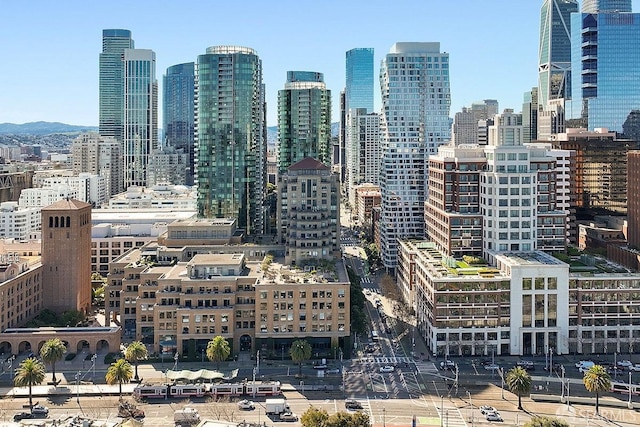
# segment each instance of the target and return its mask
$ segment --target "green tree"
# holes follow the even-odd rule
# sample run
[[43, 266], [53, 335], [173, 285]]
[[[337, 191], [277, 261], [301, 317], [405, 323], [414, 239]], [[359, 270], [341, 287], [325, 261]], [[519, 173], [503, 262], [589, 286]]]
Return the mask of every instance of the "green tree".
[[325, 409], [320, 409], [312, 406], [305, 411], [302, 415], [300, 419], [302, 427], [325, 427], [329, 416]]
[[228, 358], [231, 352], [231, 350], [228, 342], [223, 336], [217, 336], [208, 342], [206, 350], [206, 355], [209, 360], [217, 363], [217, 369], [220, 370], [220, 363]]
[[522, 395], [529, 393], [532, 385], [532, 381], [531, 377], [527, 371], [521, 367], [517, 366], [508, 371], [505, 379], [505, 383], [511, 392], [517, 394], [518, 398], [518, 409], [523, 410], [521, 399]]
[[569, 425], [566, 421], [553, 417], [540, 416], [536, 416], [526, 423], [525, 422], [524, 427], [569, 427]]
[[611, 377], [605, 368], [600, 365], [595, 365], [588, 369], [583, 378], [583, 382], [588, 392], [595, 393], [596, 397], [596, 414], [599, 414], [599, 397], [600, 393], [608, 391], [611, 389]]
[[365, 296], [364, 296], [360, 278], [350, 267], [347, 267], [348, 276], [350, 281], [350, 309], [351, 331], [362, 334], [366, 334], [368, 322], [363, 310], [365, 306], [366, 300]]
[[310, 359], [312, 351], [311, 345], [305, 340], [300, 339], [293, 342], [291, 347], [289, 353], [293, 361], [299, 365], [299, 371], [298, 375], [301, 376], [302, 375], [301, 370], [302, 362], [306, 360]]
[[44, 380], [45, 376], [45, 366], [40, 360], [31, 357], [22, 361], [16, 370], [16, 373], [14, 379], [14, 385], [18, 387], [28, 387], [29, 391], [29, 404], [30, 408], [33, 408], [32, 393], [32, 386], [41, 384]]
[[363, 412], [360, 411], [352, 413], [349, 413], [342, 411], [336, 413], [331, 415], [328, 419], [326, 423], [326, 427], [369, 427], [370, 423], [369, 416]]
[[64, 343], [58, 338], [54, 338], [49, 340], [45, 342], [40, 351], [40, 356], [45, 363], [49, 363], [51, 366], [53, 375], [52, 379], [55, 384], [56, 378], [55, 363], [62, 360], [64, 353], [66, 353], [67, 349]]
[[110, 365], [105, 376], [106, 384], [112, 385], [119, 384], [119, 397], [122, 398], [122, 383], [128, 383], [132, 378], [133, 374], [133, 370], [129, 362], [125, 359], [120, 359]]
[[148, 352], [146, 346], [142, 342], [138, 341], [134, 341], [126, 347], [125, 354], [125, 359], [130, 362], [133, 362], [135, 369], [135, 374], [134, 378], [137, 382], [139, 380], [138, 371], [138, 365], [139, 361], [145, 360], [148, 356]]

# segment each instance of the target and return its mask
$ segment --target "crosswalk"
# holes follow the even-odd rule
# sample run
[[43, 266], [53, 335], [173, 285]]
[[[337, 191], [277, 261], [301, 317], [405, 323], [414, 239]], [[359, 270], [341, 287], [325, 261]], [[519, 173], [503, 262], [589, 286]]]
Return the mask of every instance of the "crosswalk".
[[373, 363], [381, 365], [387, 365], [404, 364], [415, 363], [412, 359], [408, 357], [382, 357], [365, 356], [356, 360], [361, 363]]
[[435, 406], [442, 421], [441, 425], [445, 425], [449, 427], [467, 427], [467, 424], [462, 414], [459, 409], [453, 402], [448, 399], [442, 399], [439, 401], [437, 401], [432, 398], [434, 406]]
[[427, 361], [417, 361], [419, 362], [414, 362], [416, 366], [417, 371], [420, 373], [429, 373], [433, 374], [438, 372], [438, 369], [435, 363]]
[[371, 278], [368, 276], [364, 276], [366, 277], [361, 277], [361, 285], [371, 284], [372, 282]]

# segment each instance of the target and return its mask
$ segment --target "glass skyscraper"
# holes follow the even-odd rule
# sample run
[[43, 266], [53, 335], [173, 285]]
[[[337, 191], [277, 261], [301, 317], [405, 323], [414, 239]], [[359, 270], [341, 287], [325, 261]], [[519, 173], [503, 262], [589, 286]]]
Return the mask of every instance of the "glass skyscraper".
[[581, 10], [582, 13], [591, 13], [614, 12], [632, 12], [632, 0], [583, 0]]
[[102, 51], [99, 56], [99, 133], [103, 136], [113, 136], [118, 142], [123, 142], [124, 127], [124, 68], [123, 57], [125, 49], [134, 49], [134, 42], [131, 37], [131, 31], [123, 29], [105, 29], [102, 33]]
[[198, 215], [207, 218], [237, 218], [239, 227], [244, 229], [248, 235], [263, 234], [263, 210], [266, 188], [266, 139], [264, 86], [262, 80], [262, 63], [254, 49], [236, 46], [214, 46], [207, 49], [206, 54], [198, 56], [196, 72], [196, 100], [197, 134], [196, 171]]
[[380, 76], [382, 99], [381, 132], [382, 155], [380, 176], [381, 200], [380, 234], [381, 246], [381, 256], [384, 266], [389, 269], [395, 269], [397, 262], [398, 238], [424, 237], [424, 204], [428, 189], [428, 160], [430, 155], [436, 154], [439, 146], [450, 140], [451, 126], [449, 117], [450, 107], [449, 54], [440, 51], [440, 42], [426, 43], [396, 43], [382, 62]]
[[640, 109], [640, 50], [636, 48], [640, 43], [640, 13], [575, 13], [571, 15], [572, 23], [572, 72], [575, 77], [572, 81], [572, 98], [566, 118], [576, 119], [581, 118], [586, 120], [588, 129], [605, 128], [622, 133], [624, 123], [633, 111]]
[[539, 50], [539, 84], [538, 102], [544, 110], [551, 100], [570, 97], [571, 65], [571, 13], [578, 12], [578, 4], [576, 0], [544, 0], [541, 10]]
[[186, 182], [174, 184], [194, 185], [194, 133], [195, 129], [194, 106], [195, 78], [195, 69], [194, 62], [189, 63], [179, 64], [167, 68], [166, 73], [163, 77], [163, 115], [164, 145], [183, 151], [187, 156]]
[[346, 85], [345, 89], [346, 103], [346, 111], [351, 108], [366, 108], [368, 112], [373, 112], [374, 106], [374, 48], [355, 48], [346, 52]]
[[155, 54], [152, 50], [144, 49], [125, 49], [123, 57], [124, 61], [124, 133], [123, 137], [124, 147], [124, 179], [125, 189], [131, 186], [147, 186], [147, 166], [151, 153], [158, 148], [158, 86], [156, 78], [156, 61]]
[[326, 88], [322, 73], [305, 71], [288, 71], [284, 90], [278, 91], [278, 144], [277, 149], [278, 173], [285, 173], [290, 166], [307, 157], [311, 157], [323, 163], [328, 167], [332, 167], [331, 122], [331, 91]]

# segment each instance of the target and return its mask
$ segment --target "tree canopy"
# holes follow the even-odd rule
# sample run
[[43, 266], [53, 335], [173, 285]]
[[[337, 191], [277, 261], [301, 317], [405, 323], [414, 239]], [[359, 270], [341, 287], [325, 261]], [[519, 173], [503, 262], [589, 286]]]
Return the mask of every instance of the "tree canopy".
[[29, 357], [21, 362], [16, 370], [14, 381], [14, 385], [17, 387], [28, 387], [29, 393], [29, 405], [31, 409], [33, 407], [32, 390], [32, 386], [41, 384], [44, 380], [45, 376], [45, 366], [41, 361], [33, 357]]
[[553, 417], [540, 416], [536, 416], [526, 423], [525, 422], [524, 427], [569, 427], [569, 423], [563, 420]]
[[217, 336], [208, 342], [206, 350], [206, 355], [209, 360], [217, 363], [219, 369], [220, 363], [224, 361], [230, 356], [231, 350], [228, 342], [223, 336]]
[[329, 415], [325, 409], [319, 409], [312, 406], [301, 416], [301, 425], [304, 427], [369, 427], [370, 423], [369, 416], [365, 413], [360, 411], [351, 413], [341, 411], [331, 415]]
[[142, 342], [138, 341], [134, 341], [126, 347], [125, 354], [125, 359], [130, 362], [133, 362], [135, 367], [135, 379], [138, 380], [139, 379], [138, 372], [138, 365], [139, 361], [145, 360], [148, 356], [148, 352], [146, 346]]
[[595, 393], [596, 397], [596, 414], [599, 414], [599, 395], [604, 392], [609, 391], [611, 387], [611, 377], [605, 368], [600, 365], [594, 365], [585, 372], [583, 382], [588, 392]]
[[532, 384], [532, 380], [530, 375], [523, 367], [517, 366], [508, 371], [505, 380], [505, 382], [510, 391], [518, 395], [518, 409], [522, 410], [522, 404], [521, 399], [522, 395], [530, 392]]
[[53, 377], [52, 378], [53, 382], [57, 382], [56, 381], [55, 363], [59, 361], [63, 358], [64, 353], [66, 353], [67, 349], [65, 345], [61, 340], [57, 338], [53, 338], [45, 342], [41, 348], [40, 352], [40, 356], [45, 363], [51, 364]]
[[127, 383], [132, 379], [133, 375], [133, 370], [129, 362], [125, 359], [120, 359], [110, 365], [105, 376], [106, 384], [112, 385], [119, 384], [119, 392], [120, 398], [122, 395], [122, 384]]
[[312, 351], [311, 345], [305, 340], [300, 339], [293, 342], [290, 349], [289, 353], [293, 361], [299, 365], [299, 375], [301, 375], [301, 368], [302, 362], [310, 359]]

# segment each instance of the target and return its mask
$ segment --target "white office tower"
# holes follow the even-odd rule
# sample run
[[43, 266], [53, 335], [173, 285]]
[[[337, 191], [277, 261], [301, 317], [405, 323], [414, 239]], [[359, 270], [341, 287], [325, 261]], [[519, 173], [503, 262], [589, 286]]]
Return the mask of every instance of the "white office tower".
[[104, 177], [107, 182], [107, 192], [108, 196], [112, 196], [121, 192], [122, 188], [123, 177], [122, 144], [113, 137], [100, 136], [96, 133], [83, 133], [76, 138], [72, 144], [72, 148], [73, 174], [87, 173]]
[[157, 184], [170, 184], [179, 185], [187, 182], [187, 171], [190, 170], [188, 166], [188, 154], [181, 149], [177, 149], [172, 146], [163, 146], [162, 148], [153, 152], [149, 157], [149, 162], [147, 166], [147, 187], [151, 187]]
[[556, 159], [550, 156], [544, 146], [528, 145], [523, 144], [522, 114], [516, 114], [509, 108], [501, 114], [494, 117], [494, 125], [489, 128], [489, 145], [484, 149], [487, 162], [485, 170], [480, 175], [481, 190], [480, 205], [483, 218], [483, 255], [491, 262], [495, 262], [493, 253], [498, 252], [530, 251], [537, 249], [549, 251], [564, 250], [566, 243], [566, 213], [556, 209]]
[[414, 236], [424, 237], [424, 203], [427, 192], [427, 164], [429, 155], [437, 153], [438, 146], [450, 139], [451, 124], [449, 118], [450, 106], [449, 53], [441, 53], [439, 42], [423, 43], [395, 43], [382, 62], [380, 73], [382, 104], [381, 128], [382, 159], [380, 176], [381, 198], [380, 236], [382, 261], [386, 269], [396, 268], [398, 239]]
[[365, 108], [350, 109], [347, 119], [345, 152], [346, 162], [346, 191], [350, 205], [355, 208], [357, 204], [356, 197], [356, 187], [361, 184], [369, 184], [378, 185], [380, 172], [380, 154], [381, 150], [380, 139], [380, 116], [375, 113], [368, 113]]
[[22, 240], [26, 240], [32, 238], [36, 238], [41, 228], [41, 209], [38, 207], [20, 207], [18, 202], [8, 201], [0, 204], [0, 238], [13, 238]]

